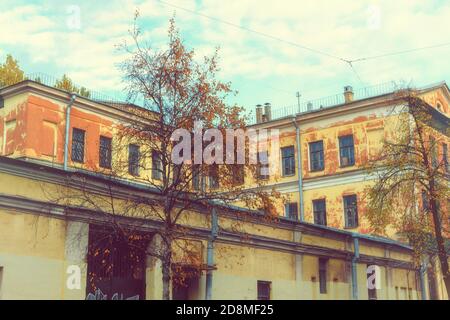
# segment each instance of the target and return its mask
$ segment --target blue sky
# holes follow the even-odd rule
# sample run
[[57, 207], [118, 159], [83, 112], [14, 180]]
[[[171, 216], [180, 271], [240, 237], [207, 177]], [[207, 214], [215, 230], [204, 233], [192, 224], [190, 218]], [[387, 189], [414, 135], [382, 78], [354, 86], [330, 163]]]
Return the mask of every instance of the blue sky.
[[[220, 46], [221, 65], [220, 78], [231, 82], [239, 94], [233, 101], [251, 109], [258, 103], [271, 102], [274, 108], [297, 104], [296, 91], [300, 91], [303, 101], [342, 92], [344, 84], [359, 88], [393, 80], [421, 85], [450, 79], [450, 46], [357, 62], [353, 64], [356, 73], [344, 62], [329, 55], [349, 60], [450, 42], [448, 21], [450, 21], [450, 1], [442, 0], [351, 1], [293, 0], [280, 1], [252, 0], [205, 1], [193, 0], [166, 0], [171, 6], [155, 0], [72, 1], [33, 1], [1, 0], [0, 5], [0, 57], [2, 61], [7, 53], [13, 54], [27, 73], [40, 72], [59, 77], [66, 72], [76, 83], [110, 95], [120, 95], [123, 86], [117, 65], [126, 57], [114, 47], [129, 39], [127, 32], [131, 25], [135, 8], [140, 9], [140, 24], [146, 40], [157, 48], [165, 44], [169, 18], [175, 13], [178, 26], [187, 46], [194, 48], [198, 58], [213, 51], [215, 47]], [[173, 6], [181, 7], [284, 40], [278, 41], [182, 10]], [[326, 53], [319, 54], [289, 43], [305, 46]]]

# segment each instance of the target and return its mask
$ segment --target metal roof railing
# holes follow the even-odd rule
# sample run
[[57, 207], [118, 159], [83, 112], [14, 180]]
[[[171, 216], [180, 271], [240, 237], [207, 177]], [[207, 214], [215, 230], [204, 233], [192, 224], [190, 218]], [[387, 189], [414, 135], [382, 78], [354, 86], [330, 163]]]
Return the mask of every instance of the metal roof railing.
[[[275, 108], [272, 106], [271, 112], [272, 120], [274, 120], [292, 116], [299, 114], [317, 111], [318, 110], [344, 104], [345, 102], [344, 94], [342, 93], [311, 100], [305, 100], [300, 102], [300, 104]], [[403, 84], [399, 84], [393, 81], [353, 90], [353, 97], [354, 101], [378, 96], [391, 93], [405, 87]], [[254, 113], [251, 118], [253, 122], [248, 124], [256, 124], [256, 119]]]

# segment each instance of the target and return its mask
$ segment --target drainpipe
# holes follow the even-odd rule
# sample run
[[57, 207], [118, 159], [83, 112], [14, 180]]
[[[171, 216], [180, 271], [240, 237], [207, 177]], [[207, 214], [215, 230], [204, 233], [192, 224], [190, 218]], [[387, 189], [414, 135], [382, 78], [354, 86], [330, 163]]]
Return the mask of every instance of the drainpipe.
[[66, 109], [66, 115], [65, 134], [64, 153], [64, 162], [63, 167], [66, 172], [68, 168], [68, 150], [69, 138], [70, 120], [71, 108], [76, 98], [77, 97], [74, 93], [71, 97]]
[[358, 300], [358, 292], [357, 273], [357, 262], [359, 258], [359, 240], [356, 235], [353, 235], [354, 254], [352, 260], [352, 296], [353, 300]]
[[302, 161], [301, 152], [300, 129], [297, 123], [295, 117], [292, 121], [296, 129], [296, 136], [297, 154], [298, 166], [297, 164], [298, 170], [298, 184], [300, 208], [300, 221], [304, 222], [304, 214], [303, 193], [303, 189], [302, 184], [303, 186], [302, 177]]
[[206, 283], [205, 300], [211, 300], [212, 298], [213, 271], [214, 263], [214, 242], [217, 237], [218, 233], [218, 220], [217, 213], [214, 207], [211, 212], [211, 234], [207, 244], [207, 266]]

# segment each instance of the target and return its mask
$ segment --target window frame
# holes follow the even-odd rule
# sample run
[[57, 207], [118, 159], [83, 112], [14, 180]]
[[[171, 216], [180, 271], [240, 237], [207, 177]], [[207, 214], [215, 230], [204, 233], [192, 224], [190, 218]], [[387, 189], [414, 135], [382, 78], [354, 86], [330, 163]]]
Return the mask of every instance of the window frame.
[[[287, 146], [283, 147], [280, 149], [281, 155], [281, 164], [282, 176], [285, 177], [292, 176], [296, 174], [295, 159], [295, 147], [291, 145], [292, 146]], [[285, 150], [292, 150], [292, 154], [286, 155], [284, 154]], [[285, 168], [285, 161], [290, 163], [288, 163], [290, 167], [286, 166]], [[290, 168], [289, 172], [287, 172], [286, 168]]]
[[152, 162], [151, 171], [151, 175], [152, 179], [157, 180], [162, 180], [162, 174], [163, 176], [162, 167], [162, 160], [161, 153], [156, 150], [152, 150], [151, 157]]
[[[339, 155], [340, 167], [350, 167], [355, 165], [355, 153], [354, 138], [353, 134], [349, 134], [351, 135], [338, 136], [339, 148]], [[343, 158], [347, 158], [349, 163], [345, 164], [343, 162]], [[345, 140], [352, 138], [351, 139], [351, 144], [347, 145], [348, 141]], [[348, 157], [344, 157], [345, 154]]]
[[[99, 141], [99, 167], [107, 169], [111, 169], [112, 165], [112, 139], [111, 137], [103, 136], [101, 134]], [[103, 145], [102, 142], [104, 142], [107, 141], [109, 145]], [[106, 159], [104, 158], [106, 155]]]
[[214, 190], [219, 189], [220, 186], [219, 181], [219, 169], [218, 165], [214, 164], [213, 164], [209, 166], [208, 182], [209, 188]]
[[[71, 155], [71, 159], [73, 162], [80, 163], [84, 163], [85, 154], [85, 150], [86, 132], [85, 130], [73, 127], [72, 130], [72, 136]], [[79, 139], [79, 135], [82, 135], [83, 139]]]
[[[351, 195], [344, 195], [343, 198], [344, 216], [345, 224], [345, 228], [348, 229], [353, 229], [358, 227], [359, 226], [358, 207], [358, 201], [357, 196], [358, 195], [355, 194]], [[352, 208], [352, 207], [355, 209], [353, 223], [354, 221], [354, 225], [349, 223], [350, 222], [348, 214], [347, 215], [348, 210]], [[354, 203], [349, 209], [348, 199], [354, 199]]]
[[133, 176], [139, 176], [140, 154], [140, 146], [136, 144], [129, 144], [128, 149], [128, 173]]
[[[268, 180], [269, 178], [269, 155], [267, 150], [262, 150], [264, 151], [258, 151], [257, 154], [257, 179], [260, 180]], [[261, 158], [263, 158], [267, 159], [267, 163], [263, 163], [261, 162]], [[267, 174], [263, 174], [261, 173], [262, 169], [266, 169], [267, 170]], [[266, 156], [262, 156], [263, 153]]]
[[442, 143], [442, 159], [444, 167], [444, 171], [447, 172], [449, 172], [450, 170], [448, 158], [448, 147], [447, 143]]
[[[297, 221], [298, 219], [298, 203], [296, 202], [287, 202], [289, 203], [285, 203], [284, 207], [285, 211], [285, 217], [291, 220], [293, 220]], [[290, 210], [293, 208], [295, 208], [295, 210]], [[294, 214], [291, 212], [294, 211]]]
[[318, 262], [319, 282], [319, 293], [322, 294], [327, 294], [327, 275], [328, 259], [326, 258], [318, 258]]
[[[261, 301], [267, 300], [271, 300], [272, 282], [270, 281], [257, 280], [257, 300], [263, 300]], [[267, 290], [267, 293], [269, 294], [264, 294], [261, 289], [262, 289], [264, 285]]]
[[[309, 152], [309, 156], [310, 172], [319, 172], [324, 170], [325, 168], [324, 144], [324, 140], [316, 140], [318, 141], [313, 141], [308, 143]], [[313, 151], [313, 146], [318, 145], [320, 144], [321, 148]], [[314, 163], [317, 163], [321, 166], [315, 167]], [[315, 155], [319, 155], [319, 159], [315, 159]]]
[[[326, 199], [324, 198], [320, 199], [316, 199], [312, 200], [313, 211], [314, 221], [315, 224], [320, 225], [327, 226], [326, 206]], [[323, 208], [318, 208], [316, 207], [320, 204], [323, 204]], [[323, 223], [320, 223], [319, 219], [323, 221]], [[322, 215], [322, 217], [318, 217], [318, 215]]]

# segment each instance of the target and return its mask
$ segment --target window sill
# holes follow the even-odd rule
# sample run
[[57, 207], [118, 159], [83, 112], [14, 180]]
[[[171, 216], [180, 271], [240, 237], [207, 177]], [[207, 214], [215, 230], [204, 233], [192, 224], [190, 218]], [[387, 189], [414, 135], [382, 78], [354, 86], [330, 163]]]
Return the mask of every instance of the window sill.
[[295, 176], [295, 173], [290, 174], [282, 175], [283, 179], [285, 177], [291, 177]]
[[320, 169], [313, 170], [311, 169], [310, 168], [310, 172], [314, 173], [319, 172], [324, 172], [324, 168]]
[[345, 165], [340, 165], [340, 168], [345, 168], [354, 167], [355, 165], [355, 163], [351, 164]]

